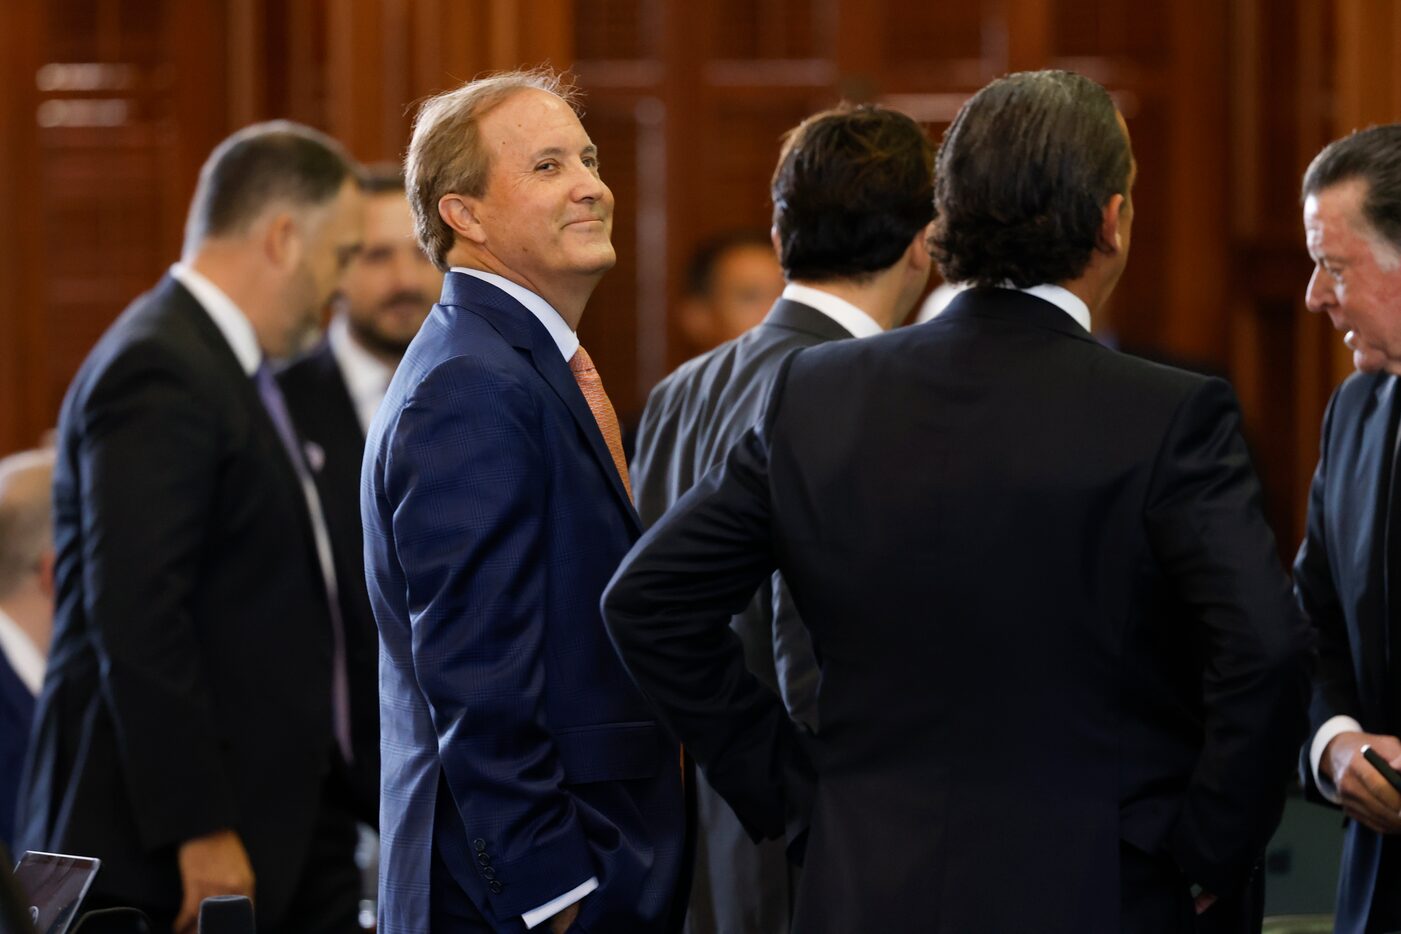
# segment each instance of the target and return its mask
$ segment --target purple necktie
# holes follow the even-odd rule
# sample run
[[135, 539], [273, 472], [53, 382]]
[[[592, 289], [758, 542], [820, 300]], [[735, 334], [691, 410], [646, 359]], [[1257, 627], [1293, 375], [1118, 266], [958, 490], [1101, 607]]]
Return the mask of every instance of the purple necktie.
[[338, 600], [338, 590], [330, 547], [330, 540], [320, 502], [312, 476], [305, 460], [283, 396], [268, 363], [264, 361], [253, 376], [258, 392], [300, 481], [312, 521], [315, 542], [332, 625], [333, 666], [332, 698], [333, 733], [346, 762], [353, 761], [349, 707], [349, 695], [344, 628]]

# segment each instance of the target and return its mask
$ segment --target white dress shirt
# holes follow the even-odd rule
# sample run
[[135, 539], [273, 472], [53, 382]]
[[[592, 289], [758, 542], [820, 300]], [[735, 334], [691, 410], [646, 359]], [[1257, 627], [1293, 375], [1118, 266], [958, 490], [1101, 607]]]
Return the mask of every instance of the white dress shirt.
[[1091, 332], [1091, 316], [1089, 308], [1084, 301], [1065, 288], [1054, 284], [1042, 284], [1022, 289], [1016, 289], [1009, 285], [1005, 287], [1037, 297], [1059, 307], [1087, 332]]
[[189, 291], [210, 317], [229, 345], [245, 373], [251, 378], [256, 372], [263, 358], [256, 334], [248, 318], [228, 296], [212, 282], [192, 268], [181, 263], [175, 263], [170, 270], [171, 275]]
[[[452, 267], [451, 271], [472, 276], [500, 288], [530, 311], [549, 332], [566, 362], [574, 356], [580, 345], [577, 335], [551, 305], [537, 294], [501, 276], [488, 272], [462, 267]], [[599, 887], [597, 877], [591, 877], [583, 883], [541, 906], [524, 913], [522, 917], [527, 929], [533, 929], [571, 905], [579, 901]]]
[[336, 315], [328, 327], [327, 337], [332, 354], [341, 373], [363, 431], [368, 433], [368, 427], [384, 397], [395, 369], [363, 347], [350, 332], [348, 321], [343, 315]]
[[817, 310], [845, 329], [855, 338], [867, 337], [882, 333], [884, 329], [867, 313], [844, 299], [818, 288], [789, 282], [782, 293], [782, 298], [801, 303]]
[[31, 694], [37, 697], [41, 689], [46, 665], [45, 657], [26, 632], [4, 611], [0, 609], [0, 653], [7, 659], [10, 666]]
[[1310, 747], [1310, 765], [1317, 788], [1324, 798], [1334, 803], [1341, 804], [1341, 796], [1335, 784], [1320, 772], [1320, 766], [1322, 755], [1329, 742], [1338, 735], [1344, 732], [1364, 732], [1360, 723], [1352, 717], [1345, 715], [1337, 715], [1325, 722], [1316, 733]]

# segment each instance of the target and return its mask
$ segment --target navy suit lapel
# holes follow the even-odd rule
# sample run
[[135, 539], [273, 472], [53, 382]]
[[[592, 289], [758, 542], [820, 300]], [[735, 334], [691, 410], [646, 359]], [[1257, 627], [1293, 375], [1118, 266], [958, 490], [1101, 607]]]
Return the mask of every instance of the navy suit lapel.
[[[1395, 377], [1381, 376], [1376, 380], [1360, 412], [1355, 438], [1357, 446], [1346, 463], [1340, 464], [1343, 482], [1335, 486], [1341, 501], [1333, 514], [1355, 523], [1356, 546], [1353, 571], [1364, 576], [1357, 584], [1357, 631], [1350, 634], [1358, 646], [1360, 700], [1365, 711], [1384, 712], [1388, 641], [1388, 612], [1397, 595], [1387, 594], [1397, 583], [1388, 584], [1384, 551], [1387, 531], [1387, 512], [1393, 456], [1390, 446], [1394, 438], [1397, 409]], [[1356, 517], [1370, 517], [1373, 521], [1356, 522]]]
[[535, 369], [568, 409], [636, 533], [640, 534], [642, 526], [634, 505], [628, 495], [611, 454], [591, 410], [567, 364], [550, 334], [531, 312], [501, 289], [469, 275], [450, 272], [445, 279], [443, 304], [460, 306], [479, 314], [506, 340], [518, 349], [525, 351]]

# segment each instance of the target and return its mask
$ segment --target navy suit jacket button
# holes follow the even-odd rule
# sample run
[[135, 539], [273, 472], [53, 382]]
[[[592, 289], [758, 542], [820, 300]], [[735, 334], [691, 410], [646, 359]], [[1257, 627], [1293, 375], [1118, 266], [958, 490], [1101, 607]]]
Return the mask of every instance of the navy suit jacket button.
[[483, 852], [478, 852], [477, 858], [480, 865], [487, 866], [490, 864], [490, 859], [489, 855]]
[[488, 887], [493, 894], [499, 894], [503, 888], [502, 884], [498, 881], [494, 880], [490, 882]]
[[473, 840], [472, 845], [475, 851], [482, 852], [486, 849], [486, 840], [479, 838]]

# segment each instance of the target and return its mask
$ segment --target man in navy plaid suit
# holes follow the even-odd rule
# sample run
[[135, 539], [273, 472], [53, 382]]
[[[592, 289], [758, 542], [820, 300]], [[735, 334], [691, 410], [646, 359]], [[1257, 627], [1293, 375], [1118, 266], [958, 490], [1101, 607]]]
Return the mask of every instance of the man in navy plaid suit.
[[443, 296], [410, 346], [368, 434], [361, 493], [369, 593], [381, 634], [382, 828], [380, 932], [661, 932], [673, 930], [685, 834], [678, 749], [622, 668], [598, 617], [598, 598], [616, 566], [639, 533], [612, 408], [575, 330], [593, 288], [616, 259], [610, 240], [613, 198], [599, 177], [597, 152], [554, 76], [532, 71], [483, 78], [427, 101], [417, 117], [406, 173], [419, 241], [446, 275]]

